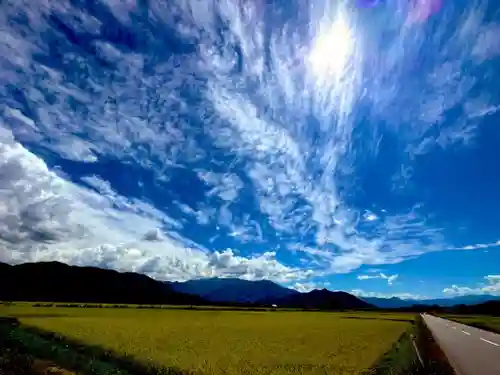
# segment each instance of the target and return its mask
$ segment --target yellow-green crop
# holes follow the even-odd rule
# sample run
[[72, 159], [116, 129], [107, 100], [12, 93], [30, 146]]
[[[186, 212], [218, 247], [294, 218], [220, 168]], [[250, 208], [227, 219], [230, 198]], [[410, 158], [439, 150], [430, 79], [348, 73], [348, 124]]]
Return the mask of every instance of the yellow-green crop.
[[[372, 365], [398, 338], [410, 325], [403, 321], [388, 320], [381, 316], [377, 320], [377, 314], [355, 314], [304, 312], [193, 311], [172, 309], [158, 310], [71, 309], [53, 308], [24, 308], [20, 322], [46, 330], [57, 332], [70, 338], [132, 356], [138, 360], [168, 367], [172, 366], [205, 374], [358, 374]], [[49, 317], [58, 314], [67, 316]], [[44, 317], [35, 317], [42, 313]], [[33, 316], [27, 314], [28, 309]]]
[[479, 315], [463, 315], [455, 314], [457, 315], [450, 314], [442, 316], [445, 318], [450, 319], [464, 324], [469, 325], [483, 329], [489, 330], [495, 332], [500, 332], [500, 317], [485, 316]]

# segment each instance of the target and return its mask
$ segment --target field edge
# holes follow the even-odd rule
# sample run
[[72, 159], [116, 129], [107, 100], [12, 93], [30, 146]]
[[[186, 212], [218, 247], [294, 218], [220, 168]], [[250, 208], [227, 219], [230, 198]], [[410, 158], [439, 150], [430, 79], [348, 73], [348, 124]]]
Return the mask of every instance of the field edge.
[[14, 366], [12, 374], [29, 373], [28, 368], [22, 362], [29, 364], [35, 358], [53, 362], [57, 365], [84, 375], [131, 375], [135, 374], [148, 375], [193, 375], [192, 372], [172, 367], [164, 367], [152, 365], [146, 365], [135, 361], [130, 357], [124, 356], [100, 347], [87, 345], [77, 341], [52, 332], [45, 331], [41, 329], [21, 324], [16, 318], [0, 318], [0, 343], [10, 352], [15, 354], [0, 361], [0, 369]]

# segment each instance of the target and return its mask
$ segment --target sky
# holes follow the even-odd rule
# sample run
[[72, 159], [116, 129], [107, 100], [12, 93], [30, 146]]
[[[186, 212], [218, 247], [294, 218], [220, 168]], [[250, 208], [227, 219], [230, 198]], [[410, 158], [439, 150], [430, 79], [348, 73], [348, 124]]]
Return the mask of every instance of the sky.
[[316, 288], [343, 290], [364, 296], [415, 298], [449, 297], [470, 294], [500, 294], [500, 168], [500, 127], [500, 31], [499, 4], [493, 0], [388, 0], [370, 3], [357, 0], [86, 0], [4, 0], [0, 7], [0, 260], [11, 264], [50, 260], [144, 273], [159, 280], [184, 280], [209, 277], [236, 277], [252, 280], [268, 279], [304, 292]]

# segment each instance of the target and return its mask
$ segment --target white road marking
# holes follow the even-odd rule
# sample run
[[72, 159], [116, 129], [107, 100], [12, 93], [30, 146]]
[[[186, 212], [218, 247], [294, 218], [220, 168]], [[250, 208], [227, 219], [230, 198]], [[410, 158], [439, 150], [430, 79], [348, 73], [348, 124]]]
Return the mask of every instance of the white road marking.
[[456, 330], [458, 328], [454, 326], [452, 328]]
[[463, 333], [467, 335], [470, 335], [470, 333], [463, 330], [462, 331]]
[[500, 345], [496, 343], [483, 338], [480, 338], [481, 340], [495, 346], [500, 346]]

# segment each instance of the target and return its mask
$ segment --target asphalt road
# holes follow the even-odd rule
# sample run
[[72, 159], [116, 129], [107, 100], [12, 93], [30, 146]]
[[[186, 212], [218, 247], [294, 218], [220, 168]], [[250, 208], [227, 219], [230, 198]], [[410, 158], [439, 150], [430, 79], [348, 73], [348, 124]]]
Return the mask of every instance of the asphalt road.
[[437, 317], [424, 314], [423, 317], [427, 325], [458, 375], [500, 375], [500, 335], [476, 328], [461, 324]]

